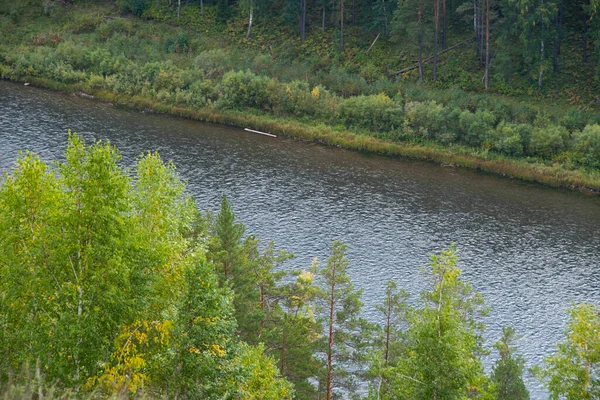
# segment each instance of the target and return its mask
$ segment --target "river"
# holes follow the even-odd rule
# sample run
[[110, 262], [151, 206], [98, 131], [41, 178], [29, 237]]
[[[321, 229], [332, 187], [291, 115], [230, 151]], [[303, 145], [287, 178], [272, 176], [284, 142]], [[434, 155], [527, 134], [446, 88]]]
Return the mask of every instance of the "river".
[[[499, 338], [502, 326], [511, 325], [522, 335], [519, 346], [529, 366], [541, 363], [562, 337], [567, 320], [565, 310], [575, 302], [600, 302], [600, 274], [597, 263], [600, 246], [600, 197], [550, 188], [461, 169], [442, 168], [435, 164], [373, 156], [282, 138], [275, 139], [245, 132], [240, 129], [115, 109], [113, 105], [0, 81], [0, 170], [11, 170], [19, 150], [36, 151], [46, 160], [60, 158], [66, 146], [68, 128], [76, 131], [89, 141], [96, 139], [108, 140], [119, 148], [125, 165], [132, 166], [138, 156], [147, 150], [158, 150], [164, 159], [173, 160], [201, 209], [218, 209], [221, 195], [227, 194], [237, 215], [251, 232], [294, 253], [296, 257], [287, 268], [308, 267], [314, 256], [325, 261], [332, 240], [339, 239], [348, 245], [349, 273], [356, 286], [364, 289], [365, 316], [373, 321], [378, 317], [374, 306], [381, 301], [386, 280], [393, 279], [416, 299], [428, 283], [421, 270], [428, 263], [428, 255], [456, 241], [464, 277], [483, 295], [492, 312], [486, 319], [486, 344], [488, 348]], [[527, 373], [526, 382], [534, 400], [548, 397], [534, 378]], [[485, 365], [489, 369], [493, 362], [488, 358]]]

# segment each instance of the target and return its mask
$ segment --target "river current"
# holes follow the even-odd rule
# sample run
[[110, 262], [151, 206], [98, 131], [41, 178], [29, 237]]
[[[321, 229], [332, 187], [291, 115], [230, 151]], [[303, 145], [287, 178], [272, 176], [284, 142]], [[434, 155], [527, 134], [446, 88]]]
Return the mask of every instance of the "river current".
[[[222, 193], [228, 196], [238, 217], [247, 226], [247, 230], [297, 255], [285, 268], [307, 268], [315, 256], [325, 262], [332, 241], [338, 239], [348, 245], [349, 273], [355, 285], [363, 289], [364, 315], [371, 320], [378, 320], [375, 305], [381, 302], [386, 281], [391, 279], [410, 292], [414, 301], [429, 284], [421, 268], [428, 264], [428, 255], [456, 242], [464, 277], [482, 294], [491, 311], [484, 321], [487, 326], [485, 336], [488, 349], [499, 338], [502, 326], [512, 325], [522, 337], [518, 344], [529, 368], [550, 354], [563, 335], [567, 320], [566, 309], [576, 302], [600, 302], [600, 197], [550, 188], [461, 169], [442, 168], [436, 164], [373, 156], [281, 138], [276, 139], [248, 133], [240, 129], [115, 109], [113, 105], [0, 81], [0, 170], [12, 169], [19, 150], [32, 150], [46, 160], [61, 158], [67, 142], [67, 128], [75, 131], [88, 140], [108, 140], [120, 149], [124, 165], [132, 166], [139, 155], [147, 150], [159, 151], [164, 160], [173, 160], [200, 208], [218, 210]], [[548, 397], [535, 378], [526, 373], [526, 383], [534, 400]], [[488, 371], [496, 356], [493, 352], [486, 362]]]

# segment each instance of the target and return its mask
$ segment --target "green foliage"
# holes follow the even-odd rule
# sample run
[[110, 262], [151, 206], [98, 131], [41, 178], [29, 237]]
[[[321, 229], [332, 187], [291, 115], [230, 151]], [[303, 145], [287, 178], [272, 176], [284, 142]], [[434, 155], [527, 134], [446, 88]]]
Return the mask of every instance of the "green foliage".
[[528, 153], [539, 155], [545, 158], [549, 158], [565, 149], [568, 143], [569, 135], [568, 131], [564, 127], [551, 124], [550, 125], [539, 127], [534, 127], [533, 130], [530, 145], [528, 149]]
[[481, 111], [479, 110], [474, 113], [467, 110], [464, 110], [459, 117], [459, 133], [462, 140], [473, 146], [480, 146], [487, 142], [494, 127], [497, 118], [489, 111]]
[[324, 346], [327, 363], [327, 376], [324, 385], [328, 397], [338, 395], [343, 390], [353, 391], [355, 387], [354, 376], [347, 370], [349, 363], [358, 364], [363, 361], [369, 346], [369, 339], [373, 326], [360, 318], [362, 290], [355, 289], [347, 273], [348, 261], [345, 255], [346, 245], [336, 240], [332, 245], [331, 252], [326, 265], [319, 271], [322, 281], [320, 285], [321, 289], [321, 306], [322, 318], [325, 328]]
[[600, 382], [597, 377], [600, 366], [600, 312], [598, 306], [589, 304], [583, 304], [572, 307], [569, 311], [570, 319], [567, 329], [565, 340], [558, 344], [555, 354], [546, 359], [543, 366], [537, 370], [537, 374], [542, 378], [550, 392], [551, 399], [584, 400], [596, 399], [600, 394]]
[[221, 104], [226, 108], [247, 107], [255, 107], [261, 109], [271, 109], [276, 103], [276, 96], [279, 83], [275, 80], [264, 76], [256, 75], [250, 71], [230, 71], [224, 75], [221, 85], [222, 89], [222, 95], [220, 99]]
[[512, 156], [519, 156], [523, 154], [523, 140], [520, 134], [519, 125], [508, 123], [503, 121], [491, 132], [493, 147], [493, 149], [499, 152]]
[[493, 368], [491, 376], [491, 380], [495, 387], [496, 395], [495, 399], [500, 400], [529, 400], [529, 393], [524, 384], [522, 378], [525, 362], [522, 356], [515, 353], [517, 349], [514, 342], [519, 338], [512, 327], [504, 327], [502, 331], [502, 338], [493, 346], [498, 350], [500, 357], [496, 362]]
[[455, 247], [431, 256], [429, 273], [433, 283], [433, 290], [422, 293], [422, 307], [415, 310], [412, 314], [406, 334], [407, 340], [407, 357], [399, 361], [391, 382], [393, 392], [396, 398], [444, 398], [451, 399], [481, 396], [488, 392], [488, 383], [483, 371], [480, 357], [483, 353], [481, 333], [484, 325], [476, 319], [486, 314], [481, 295], [472, 291], [471, 286], [460, 279], [460, 270], [456, 265], [458, 260]]
[[148, 153], [138, 160], [135, 178], [130, 179], [118, 162], [120, 157], [113, 146], [99, 142], [87, 147], [81, 137], [71, 134], [64, 161], [51, 168], [29, 152], [20, 157], [14, 173], [5, 175], [0, 191], [0, 245], [3, 267], [0, 271], [0, 345], [7, 358], [0, 373], [0, 382], [5, 382], [10, 370], [38, 364], [37, 381], [56, 382], [59, 389], [71, 386], [79, 392], [95, 391], [107, 397], [117, 393], [138, 395], [148, 388], [158, 396], [165, 387], [187, 397], [220, 398], [233, 395], [242, 398], [291, 398], [291, 384], [280, 377], [272, 360], [263, 355], [263, 348], [248, 347], [236, 337], [232, 294], [228, 288], [220, 286], [218, 276], [206, 261], [204, 246], [206, 239], [196, 236], [207, 232], [173, 165], [164, 163], [156, 153]]
[[404, 121], [402, 108], [383, 93], [373, 96], [357, 96], [346, 99], [340, 105], [340, 116], [347, 126], [352, 127], [382, 131], [392, 131], [401, 127]]
[[595, 124], [593, 125], [587, 125], [582, 132], [578, 132], [574, 134], [574, 150], [579, 152], [583, 157], [583, 164], [590, 167], [596, 168], [600, 168], [600, 125]]

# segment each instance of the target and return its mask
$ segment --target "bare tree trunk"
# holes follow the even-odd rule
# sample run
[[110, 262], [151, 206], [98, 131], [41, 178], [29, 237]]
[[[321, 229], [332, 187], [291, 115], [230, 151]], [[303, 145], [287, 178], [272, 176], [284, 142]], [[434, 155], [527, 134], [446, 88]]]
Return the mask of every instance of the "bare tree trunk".
[[325, 32], [325, 27], [326, 13], [326, 9], [324, 4], [322, 11], [322, 32]]
[[253, 19], [253, 9], [251, 6], [249, 16], [249, 24], [246, 36], [246, 40], [247, 39], [250, 37], [252, 29]]
[[204, 8], [204, 0], [200, 0], [201, 13], [202, 17], [205, 17]]
[[446, 0], [442, 0], [442, 50], [445, 50], [447, 47], [447, 17]]
[[560, 55], [561, 40], [562, 32], [562, 28], [564, 9], [564, 2], [561, 1], [558, 10], [555, 20], [556, 34], [554, 43], [553, 62], [553, 72], [558, 74], [559, 70], [559, 64], [558, 59]]
[[418, 18], [418, 58], [419, 78], [419, 82], [423, 82], [423, 77], [424, 73], [423, 69], [422, 42], [422, 12], [423, 14], [422, 4], [419, 5]]
[[434, 52], [433, 57], [434, 55], [433, 68], [433, 82], [435, 83], [437, 79], [437, 73], [438, 53], [439, 31], [439, 0], [434, 0]]
[[587, 13], [584, 13], [584, 28], [583, 43], [583, 47], [582, 54], [583, 62], [586, 63], [588, 58], [588, 54], [587, 50], [588, 44], [588, 17]]
[[341, 0], [340, 5], [341, 3], [340, 20], [341, 31], [340, 40], [340, 45], [342, 52], [344, 49], [344, 0]]
[[181, 0], [178, 0], [177, 18], [179, 19], [180, 18], [181, 4]]
[[489, 50], [490, 44], [490, 0], [485, 0], [486, 2], [486, 44], [485, 67], [485, 89], [488, 89], [489, 85], [489, 80], [490, 58]]
[[[541, 29], [541, 38], [542, 36], [540, 51], [540, 64], [539, 68], [538, 85], [538, 93], [541, 92], [543, 80], [543, 76], [544, 68], [543, 64], [545, 56], [544, 51], [545, 53], [544, 31], [544, 25], [542, 22]], [[541, 5], [543, 8], [544, 2], [545, 1], [541, 0]]]
[[306, 29], [306, 9], [307, 5], [306, 4], [306, 0], [300, 0], [301, 4], [300, 26], [300, 30], [301, 40], [303, 42], [305, 41]]
[[544, 70], [543, 66], [544, 56], [544, 42], [542, 39], [541, 44], [540, 63], [538, 81], [538, 92], [541, 92], [543, 80], [543, 74]]

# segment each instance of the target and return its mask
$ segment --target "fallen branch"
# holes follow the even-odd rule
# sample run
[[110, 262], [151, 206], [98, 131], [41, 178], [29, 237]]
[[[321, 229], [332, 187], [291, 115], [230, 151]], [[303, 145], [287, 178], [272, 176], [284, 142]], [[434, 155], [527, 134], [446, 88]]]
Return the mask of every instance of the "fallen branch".
[[380, 36], [380, 33], [378, 33], [378, 34], [373, 42], [369, 48], [368, 47], [367, 53], [369, 53], [372, 48], [375, 44]]
[[[419, 68], [419, 64], [417, 64], [410, 67], [405, 68], [396, 72], [391, 73], [390, 76], [399, 75], [400, 75], [406, 72]], [[446, 50], [441, 51], [440, 54], [441, 55], [455, 48], [460, 46], [473, 39], [475, 37], [471, 37], [467, 39], [446, 49]], [[434, 57], [435, 56], [430, 56], [430, 57], [423, 59], [422, 62], [424, 63], [433, 61]]]

